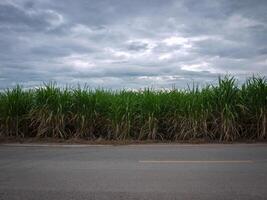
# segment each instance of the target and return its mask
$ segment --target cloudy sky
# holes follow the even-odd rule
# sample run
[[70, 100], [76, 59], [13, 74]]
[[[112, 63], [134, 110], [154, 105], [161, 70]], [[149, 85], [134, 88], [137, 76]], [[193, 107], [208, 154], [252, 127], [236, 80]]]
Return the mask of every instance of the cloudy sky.
[[92, 87], [119, 88], [141, 88], [149, 86], [169, 88], [173, 86], [182, 87], [193, 82], [203, 84], [214, 81], [219, 74], [232, 74], [241, 79], [252, 74], [267, 75], [267, 0], [261, 0], [121, 0], [0, 0], [0, 88], [10, 87], [17, 83], [30, 87], [37, 85], [43, 82], [54, 81], [60, 84], [87, 84]]

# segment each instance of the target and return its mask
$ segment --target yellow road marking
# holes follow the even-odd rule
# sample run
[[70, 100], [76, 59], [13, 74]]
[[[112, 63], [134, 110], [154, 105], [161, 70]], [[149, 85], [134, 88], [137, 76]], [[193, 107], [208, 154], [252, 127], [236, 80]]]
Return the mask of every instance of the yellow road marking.
[[139, 163], [170, 163], [187, 164], [199, 164], [212, 163], [216, 164], [217, 163], [221, 164], [228, 163], [254, 163], [254, 161], [250, 160], [140, 160]]

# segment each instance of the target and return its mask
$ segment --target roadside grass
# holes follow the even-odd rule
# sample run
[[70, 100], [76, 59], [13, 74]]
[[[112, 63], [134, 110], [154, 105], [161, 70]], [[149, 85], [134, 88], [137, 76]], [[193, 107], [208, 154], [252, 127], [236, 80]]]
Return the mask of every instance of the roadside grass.
[[196, 86], [184, 90], [158, 91], [151, 89], [136, 92], [123, 90], [115, 91], [99, 89], [94, 90], [87, 87], [69, 88], [59, 88], [54, 84], [48, 84], [38, 89], [24, 90], [20, 86], [0, 92], [0, 137], [7, 137], [36, 138], [73, 139], [127, 141], [199, 141], [203, 140], [224, 142], [243, 140], [267, 140], [267, 81], [265, 77], [250, 77], [240, 87], [234, 77], [226, 76], [218, 79], [218, 84], [200, 88]]

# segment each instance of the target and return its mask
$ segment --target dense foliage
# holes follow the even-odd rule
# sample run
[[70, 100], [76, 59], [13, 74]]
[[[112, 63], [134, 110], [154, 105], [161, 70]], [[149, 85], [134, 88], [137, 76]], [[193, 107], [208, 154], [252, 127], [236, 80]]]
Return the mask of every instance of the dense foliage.
[[159, 91], [147, 89], [143, 91], [121, 91], [91, 90], [87, 88], [69, 89], [71, 88], [60, 89], [53, 84], [49, 84], [37, 89], [23, 90], [20, 86], [0, 92], [0, 136], [36, 137], [71, 138], [97, 139], [97, 138], [121, 140], [127, 139], [144, 140], [148, 139], [157, 140], [184, 140], [202, 138], [211, 140], [230, 141], [241, 139], [267, 139], [267, 80], [262, 77], [251, 77], [243, 85], [238, 86], [235, 77], [224, 77], [223, 79], [219, 78], [218, 84], [200, 89], [196, 87], [184, 90]]

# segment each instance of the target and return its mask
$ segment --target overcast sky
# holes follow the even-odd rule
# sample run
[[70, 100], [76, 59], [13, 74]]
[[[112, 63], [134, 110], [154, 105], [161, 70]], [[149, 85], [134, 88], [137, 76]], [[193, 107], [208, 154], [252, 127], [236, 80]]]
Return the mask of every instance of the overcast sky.
[[0, 88], [10, 87], [18, 83], [30, 88], [43, 82], [55, 81], [60, 84], [87, 84], [92, 87], [119, 88], [141, 88], [149, 86], [160, 87], [183, 87], [194, 82], [202, 84], [213, 82], [219, 74], [232, 74], [241, 79], [252, 74], [267, 75], [267, 0], [150, 0], [0, 0]]

